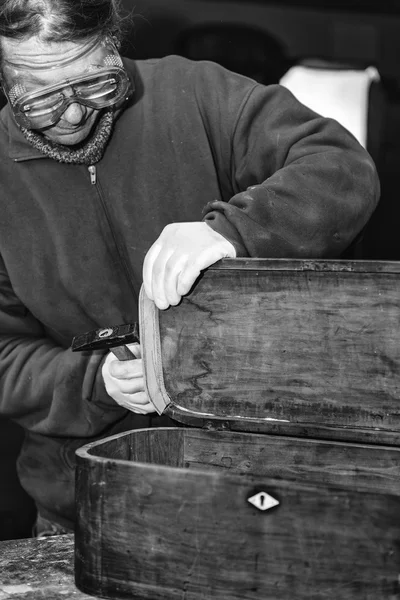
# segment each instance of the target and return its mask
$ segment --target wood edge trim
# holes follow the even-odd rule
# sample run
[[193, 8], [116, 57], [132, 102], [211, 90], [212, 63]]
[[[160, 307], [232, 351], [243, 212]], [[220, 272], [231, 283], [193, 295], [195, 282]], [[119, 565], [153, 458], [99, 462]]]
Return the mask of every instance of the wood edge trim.
[[[79, 447], [75, 452], [76, 455], [80, 461], [85, 462], [89, 459], [93, 463], [106, 461], [117, 462], [127, 462], [126, 459], [106, 457], [99, 454], [93, 454], [91, 451], [100, 447], [105, 446], [119, 439], [122, 439], [132, 435], [137, 436], [154, 432], [155, 431], [163, 431], [178, 430], [178, 427], [168, 426], [154, 428], [152, 427], [145, 427], [138, 429], [131, 429], [120, 432], [116, 434], [101, 438]], [[179, 431], [183, 430], [183, 428], [179, 428]]]
[[158, 310], [153, 301], [148, 298], [142, 285], [139, 296], [139, 326], [144, 374], [144, 383], [145, 391], [160, 416], [171, 402], [165, 387], [162, 368], [160, 334], [159, 327]]
[[289, 271], [300, 272], [310, 271], [318, 273], [338, 273], [342, 274], [365, 273], [400, 275], [400, 261], [370, 260], [328, 259], [308, 259], [294, 258], [290, 259], [282, 258], [258, 258], [240, 257], [238, 258], [226, 258], [222, 259], [210, 266], [207, 270], [213, 271], [226, 270], [259, 270], [273, 272], [285, 272]]

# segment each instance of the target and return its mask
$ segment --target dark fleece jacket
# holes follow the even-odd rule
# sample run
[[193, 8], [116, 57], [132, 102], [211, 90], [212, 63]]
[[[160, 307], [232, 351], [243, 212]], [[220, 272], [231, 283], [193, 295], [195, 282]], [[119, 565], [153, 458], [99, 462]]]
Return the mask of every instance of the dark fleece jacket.
[[94, 328], [136, 320], [142, 265], [146, 252], [167, 223], [206, 220], [209, 225], [233, 242], [240, 257], [338, 257], [364, 226], [378, 203], [379, 185], [373, 162], [356, 140], [335, 121], [322, 118], [298, 103], [289, 91], [279, 86], [264, 87], [211, 63], [194, 63], [178, 57], [125, 63], [136, 88], [133, 100], [119, 117], [103, 159], [96, 165], [97, 181], [92, 185], [87, 166], [61, 164], [40, 154], [27, 143], [15, 125], [9, 107], [2, 110], [0, 125], [0, 256], [0, 413], [19, 422], [28, 434], [18, 463], [21, 482], [37, 503], [42, 514], [68, 526], [74, 521], [74, 450], [88, 441], [124, 430], [160, 424], [163, 417], [137, 416], [118, 406], [106, 393], [100, 371], [105, 352], [72, 353], [69, 349], [73, 336]]

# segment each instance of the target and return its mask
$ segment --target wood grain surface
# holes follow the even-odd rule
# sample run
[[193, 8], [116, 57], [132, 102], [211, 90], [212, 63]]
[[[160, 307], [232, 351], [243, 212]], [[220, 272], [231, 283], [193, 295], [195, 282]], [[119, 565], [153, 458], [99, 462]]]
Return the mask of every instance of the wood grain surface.
[[[76, 583], [84, 591], [107, 597], [164, 600], [400, 600], [400, 378], [400, 264], [385, 262], [228, 259], [207, 270], [180, 305], [160, 312], [141, 290], [140, 325], [146, 389], [157, 410], [193, 427], [133, 431], [89, 445], [77, 451]], [[260, 492], [268, 493], [278, 504], [265, 512], [252, 505], [248, 499]]]
[[[333, 438], [337, 429], [358, 432], [391, 434], [398, 441], [400, 429], [400, 276], [398, 263], [377, 263], [326, 261], [247, 260], [224, 261], [217, 267], [208, 269], [189, 295], [177, 306], [165, 311], [153, 310], [156, 327], [144, 346], [144, 361], [151, 363], [157, 386], [161, 387], [171, 415], [184, 421], [190, 416], [232, 420], [238, 423], [270, 427], [272, 423], [329, 427]], [[151, 319], [144, 316], [141, 323], [142, 335]]]
[[[135, 431], [92, 444], [78, 451], [76, 583], [83, 591], [116, 598], [136, 597], [146, 600], [294, 600], [330, 598], [337, 600], [399, 600], [400, 531], [399, 450], [393, 449], [241, 433], [217, 432], [179, 428]], [[280, 505], [267, 512], [258, 511], [247, 499], [258, 491], [265, 491], [279, 501]]]

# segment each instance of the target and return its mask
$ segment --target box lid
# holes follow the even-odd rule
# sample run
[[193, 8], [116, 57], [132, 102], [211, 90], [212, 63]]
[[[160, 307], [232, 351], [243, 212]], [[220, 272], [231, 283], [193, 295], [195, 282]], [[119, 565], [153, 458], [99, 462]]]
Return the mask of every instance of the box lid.
[[140, 300], [140, 324], [145, 380], [148, 394], [159, 413], [166, 413], [186, 424], [213, 422], [235, 429], [295, 434], [400, 444], [400, 263], [383, 261], [360, 261], [261, 259], [225, 259], [204, 272], [194, 287], [178, 306], [160, 312], [142, 289]]

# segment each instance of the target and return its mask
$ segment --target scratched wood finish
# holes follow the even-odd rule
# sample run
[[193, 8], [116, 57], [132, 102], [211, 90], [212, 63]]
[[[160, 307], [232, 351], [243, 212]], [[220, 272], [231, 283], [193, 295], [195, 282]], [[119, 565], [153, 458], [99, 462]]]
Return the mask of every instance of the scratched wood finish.
[[[85, 446], [77, 452], [77, 517], [75, 567], [76, 584], [84, 592], [112, 598], [138, 598], [145, 600], [296, 600], [331, 598], [338, 600], [400, 600], [399, 577], [400, 551], [400, 449], [234, 432], [220, 432], [181, 427], [152, 430], [136, 430]], [[246, 499], [258, 491], [266, 491], [281, 503], [267, 512], [258, 511]]]
[[[189, 422], [190, 414], [234, 421], [237, 428], [270, 428], [272, 423], [329, 427], [329, 433], [322, 437], [355, 437], [357, 433], [368, 433], [381, 431], [386, 444], [392, 434], [392, 441], [398, 444], [400, 426], [400, 264], [388, 262], [290, 261], [242, 259], [222, 261], [220, 265], [206, 271], [201, 280], [179, 306], [155, 313], [160, 340], [146, 340], [145, 355], [154, 357], [149, 346], [159, 346], [155, 369], [159, 371], [158, 379], [165, 388], [167, 411], [175, 418]], [[141, 326], [146, 331], [147, 322], [145, 317]]]
[[82, 593], [76, 588], [74, 581], [74, 535], [61, 535], [39, 539], [23, 539], [4, 541], [0, 541], [0, 600], [93, 600], [93, 596]]

